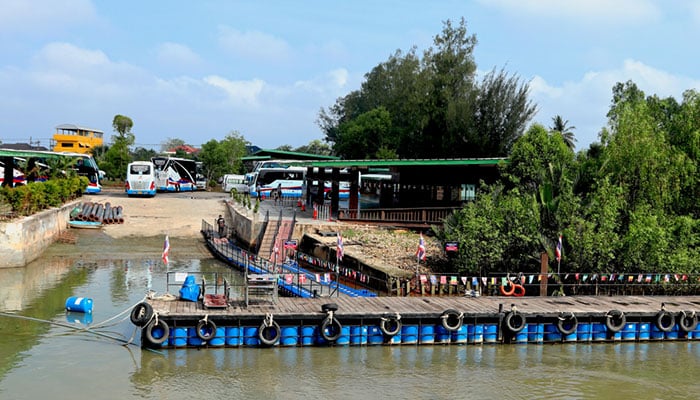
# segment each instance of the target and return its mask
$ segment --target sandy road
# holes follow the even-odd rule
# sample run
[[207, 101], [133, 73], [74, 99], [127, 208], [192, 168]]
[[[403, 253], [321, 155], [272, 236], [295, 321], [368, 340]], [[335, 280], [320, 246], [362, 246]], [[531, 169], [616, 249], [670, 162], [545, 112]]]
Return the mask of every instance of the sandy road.
[[154, 198], [129, 197], [122, 191], [114, 189], [108, 189], [97, 195], [84, 196], [82, 200], [105, 204], [109, 202], [112, 207], [123, 206], [124, 224], [106, 224], [103, 229], [104, 233], [114, 238], [133, 237], [147, 237], [168, 235], [172, 237], [189, 237], [200, 236], [201, 223], [203, 219], [209, 221], [213, 224], [219, 214], [224, 214], [226, 210], [224, 201], [229, 194], [218, 192], [202, 192], [158, 193]]

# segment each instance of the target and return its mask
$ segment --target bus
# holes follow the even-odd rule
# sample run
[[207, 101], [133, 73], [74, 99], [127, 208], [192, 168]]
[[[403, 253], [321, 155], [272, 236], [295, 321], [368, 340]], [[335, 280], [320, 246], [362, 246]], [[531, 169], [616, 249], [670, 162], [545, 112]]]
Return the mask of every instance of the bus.
[[204, 169], [204, 165], [203, 162], [195, 162], [196, 170], [195, 182], [197, 189], [202, 190], [206, 190], [207, 186], [207, 182]]
[[[246, 182], [249, 187], [249, 192], [252, 197], [268, 198], [272, 198], [273, 194], [276, 189], [281, 189], [281, 197], [302, 198], [302, 189], [306, 175], [307, 167], [299, 167], [280, 165], [281, 166], [259, 167], [254, 172], [246, 174]], [[258, 188], [261, 194], [258, 197]]]
[[128, 164], [126, 177], [125, 190], [127, 196], [147, 196], [154, 197], [156, 194], [155, 169], [152, 162], [148, 161], [135, 161], [129, 164]]
[[157, 156], [150, 159], [153, 164], [155, 169], [155, 182], [157, 191], [167, 191], [171, 192], [188, 191], [197, 191], [196, 181], [197, 169], [195, 160], [165, 156]]
[[[13, 172], [13, 186], [26, 184], [27, 182], [44, 181], [48, 178], [48, 171], [52, 165], [56, 168], [69, 168], [74, 171], [77, 175], [86, 177], [89, 182], [85, 192], [87, 194], [96, 194], [101, 192], [102, 188], [100, 182], [100, 171], [98, 166], [93, 157], [89, 154], [31, 150], [22, 150], [0, 149], [0, 158], [3, 164], [3, 185], [4, 183], [5, 167], [11, 163], [14, 167]], [[20, 174], [15, 173], [20, 170]]]

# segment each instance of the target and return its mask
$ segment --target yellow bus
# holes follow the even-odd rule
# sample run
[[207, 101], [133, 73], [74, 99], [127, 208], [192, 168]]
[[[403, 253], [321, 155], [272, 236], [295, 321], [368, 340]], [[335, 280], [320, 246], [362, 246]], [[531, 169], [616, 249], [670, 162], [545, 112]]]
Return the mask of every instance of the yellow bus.
[[103, 145], [103, 131], [96, 129], [79, 126], [72, 124], [63, 124], [56, 127], [56, 132], [54, 133], [52, 141], [53, 151], [58, 152], [68, 152], [85, 154], [90, 152], [92, 148]]

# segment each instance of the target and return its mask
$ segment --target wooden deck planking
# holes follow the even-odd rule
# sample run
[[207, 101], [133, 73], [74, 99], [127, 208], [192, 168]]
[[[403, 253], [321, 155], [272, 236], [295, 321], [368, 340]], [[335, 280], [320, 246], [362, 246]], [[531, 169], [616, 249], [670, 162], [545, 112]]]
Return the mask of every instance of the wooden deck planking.
[[227, 309], [205, 309], [201, 302], [169, 301], [154, 299], [148, 300], [156, 312], [163, 317], [180, 318], [199, 318], [205, 315], [230, 319], [264, 318], [267, 313], [271, 313], [276, 317], [301, 318], [314, 319], [323, 317], [321, 306], [327, 303], [336, 303], [339, 308], [336, 314], [339, 318], [343, 316], [354, 318], [377, 318], [387, 314], [399, 313], [404, 318], [432, 316], [437, 317], [448, 308], [474, 316], [482, 315], [486, 316], [498, 314], [500, 305], [505, 313], [511, 310], [511, 305], [515, 305], [520, 313], [530, 316], [554, 317], [560, 312], [572, 312], [578, 315], [601, 315], [611, 310], [620, 310], [627, 314], [654, 314], [660, 310], [663, 302], [667, 311], [675, 312], [686, 311], [700, 311], [700, 296], [635, 296], [613, 297], [594, 296], [560, 297], [523, 297], [519, 298], [490, 296], [476, 297], [385, 297], [367, 298], [342, 296], [338, 298], [323, 298], [307, 299], [280, 297], [276, 303], [265, 301], [253, 303], [248, 307], [240, 300], [232, 301]]

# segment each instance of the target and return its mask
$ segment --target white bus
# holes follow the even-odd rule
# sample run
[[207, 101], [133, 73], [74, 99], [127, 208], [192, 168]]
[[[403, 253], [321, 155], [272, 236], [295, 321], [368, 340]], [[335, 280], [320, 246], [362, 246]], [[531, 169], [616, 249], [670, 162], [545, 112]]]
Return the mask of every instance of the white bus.
[[306, 175], [306, 167], [282, 166], [276, 167], [262, 167], [257, 169], [253, 172], [246, 175], [246, 179], [249, 186], [249, 192], [252, 197], [258, 197], [258, 189], [260, 189], [260, 198], [272, 198], [275, 192], [279, 187], [282, 197], [300, 198], [302, 195], [302, 189]]
[[196, 180], [197, 169], [195, 160], [164, 156], [151, 157], [155, 170], [156, 191], [163, 191], [178, 192], [181, 191], [197, 191]]
[[152, 197], [156, 195], [155, 170], [153, 163], [149, 161], [136, 161], [129, 164], [128, 163], [125, 187], [126, 194], [130, 197], [133, 196], [148, 196]]

